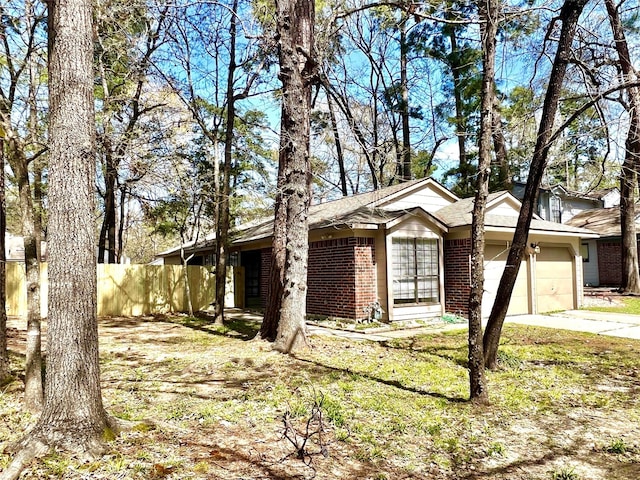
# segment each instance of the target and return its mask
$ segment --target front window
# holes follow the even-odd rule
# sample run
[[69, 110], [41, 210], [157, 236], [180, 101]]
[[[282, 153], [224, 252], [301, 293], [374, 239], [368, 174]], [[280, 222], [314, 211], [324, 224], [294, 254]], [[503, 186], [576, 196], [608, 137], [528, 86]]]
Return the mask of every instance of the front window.
[[393, 288], [394, 304], [431, 303], [437, 303], [439, 299], [439, 276], [438, 241], [434, 239], [418, 238], [394, 238], [392, 242], [393, 248]]
[[560, 198], [555, 196], [550, 197], [551, 220], [552, 221], [557, 223], [561, 223], [562, 211]]

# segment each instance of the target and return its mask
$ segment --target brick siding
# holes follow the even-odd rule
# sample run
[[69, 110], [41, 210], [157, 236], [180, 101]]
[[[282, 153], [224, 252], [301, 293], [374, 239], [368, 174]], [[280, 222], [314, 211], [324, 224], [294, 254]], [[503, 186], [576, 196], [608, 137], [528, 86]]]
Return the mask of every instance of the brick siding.
[[370, 238], [357, 238], [354, 247], [356, 275], [356, 299], [354, 312], [355, 316], [349, 318], [362, 319], [367, 319], [369, 314], [368, 308], [378, 300], [377, 295], [377, 272], [376, 268], [374, 239]]
[[376, 274], [374, 244], [374, 239], [368, 238], [345, 238], [319, 241], [310, 243], [309, 250], [308, 279], [307, 313], [311, 315], [318, 315], [354, 319], [361, 319], [366, 317], [365, 308], [376, 300]]
[[466, 239], [446, 240], [444, 246], [444, 266], [445, 298], [445, 310], [452, 313], [461, 314], [465, 316], [468, 310], [468, 299], [470, 292], [469, 263], [469, 256], [471, 252], [471, 239]]
[[[358, 320], [366, 317], [366, 307], [377, 300], [377, 286], [374, 239], [370, 238], [344, 238], [326, 240], [310, 243], [309, 248], [308, 269], [307, 314], [354, 319]], [[264, 249], [261, 256], [261, 305], [266, 307], [267, 290], [270, 284], [271, 249]]]
[[[621, 239], [610, 239], [612, 240], [597, 241], [599, 285], [603, 286], [618, 287], [622, 284], [622, 264]], [[640, 244], [638, 250], [640, 257]]]

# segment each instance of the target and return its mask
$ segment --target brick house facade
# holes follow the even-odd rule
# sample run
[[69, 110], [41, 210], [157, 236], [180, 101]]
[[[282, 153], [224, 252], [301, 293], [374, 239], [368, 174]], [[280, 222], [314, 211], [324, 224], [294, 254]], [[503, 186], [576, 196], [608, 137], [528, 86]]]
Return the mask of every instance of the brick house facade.
[[600, 280], [600, 285], [620, 285], [622, 278], [621, 272], [622, 268], [621, 249], [621, 244], [619, 240], [615, 241], [607, 241], [597, 242], [598, 256], [598, 268]]
[[[368, 317], [368, 309], [377, 299], [377, 282], [374, 239], [363, 237], [348, 237], [344, 238], [322, 240], [309, 243], [308, 270], [307, 314], [314, 315], [361, 320]], [[261, 249], [261, 306], [266, 306], [267, 295], [270, 283], [271, 249]]]
[[[620, 211], [619, 206], [609, 208], [601, 208], [585, 211], [573, 217], [567, 224], [581, 228], [587, 228], [598, 234], [600, 238], [583, 241], [583, 245], [586, 249], [588, 257], [584, 265], [584, 282], [590, 286], [620, 287], [622, 283], [622, 257]], [[636, 230], [640, 232], [640, 218], [636, 218]], [[640, 246], [638, 252], [640, 256]]]
[[471, 238], [445, 240], [444, 253], [445, 258], [444, 265], [444, 277], [446, 297], [445, 298], [445, 308], [447, 312], [466, 312], [468, 308], [468, 299], [470, 292], [470, 267], [469, 258], [471, 251]]
[[[600, 286], [619, 287], [622, 282], [622, 262], [621, 239], [607, 239], [597, 242], [599, 282]], [[637, 252], [640, 258], [640, 245]]]
[[[433, 179], [420, 179], [310, 207], [306, 313], [310, 315], [361, 320], [369, 318], [373, 307], [380, 307], [381, 320], [389, 322], [423, 320], [441, 316], [446, 312], [464, 314], [468, 308], [471, 239], [470, 234], [473, 199], [460, 199]], [[270, 283], [273, 218], [239, 228], [230, 251], [236, 256], [232, 305], [242, 308], [265, 307]], [[534, 218], [529, 241], [543, 245], [543, 252], [558, 251], [565, 274], [560, 280], [572, 290], [559, 308], [579, 308], [582, 292], [575, 271], [580, 260], [580, 239], [586, 235], [594, 236], [588, 231]], [[498, 192], [490, 195], [485, 223], [485, 237], [495, 250], [490, 259], [500, 270], [503, 260], [496, 260], [496, 254], [507, 250], [521, 205], [509, 192]], [[544, 276], [534, 283], [536, 271], [531, 270], [531, 281], [525, 284], [527, 291], [557, 308], [558, 289]], [[199, 255], [208, 255], [215, 238], [189, 248]], [[177, 248], [163, 254], [166, 263], [178, 261]], [[515, 301], [525, 313], [529, 305], [526, 292]], [[546, 262], [553, 268], [555, 260], [549, 258]]]
[[323, 315], [341, 318], [362, 319], [367, 316], [365, 312], [366, 307], [376, 301], [376, 278], [374, 245], [372, 238], [350, 237], [346, 238], [325, 240], [310, 243], [309, 248], [307, 313], [311, 315]]

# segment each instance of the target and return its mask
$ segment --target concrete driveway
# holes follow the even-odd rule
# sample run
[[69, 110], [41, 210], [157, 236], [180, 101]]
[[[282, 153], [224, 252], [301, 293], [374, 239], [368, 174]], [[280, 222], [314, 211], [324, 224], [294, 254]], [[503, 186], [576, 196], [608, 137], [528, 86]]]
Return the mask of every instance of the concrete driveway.
[[603, 335], [635, 339], [640, 339], [640, 315], [633, 315], [582, 310], [572, 310], [548, 315], [520, 315], [507, 317], [505, 322], [530, 325], [593, 333]]
[[[640, 315], [632, 315], [598, 312], [583, 310], [573, 310], [547, 315], [525, 315], [509, 316], [505, 319], [505, 323], [511, 323], [592, 333], [603, 335], [634, 339], [640, 339]], [[314, 325], [308, 325], [310, 335], [329, 335], [357, 340], [384, 341], [401, 338], [408, 338], [416, 335], [434, 333], [449, 330], [468, 328], [466, 323], [445, 324], [438, 323], [417, 328], [395, 329], [390, 329], [386, 331], [368, 331], [359, 332], [331, 329]]]

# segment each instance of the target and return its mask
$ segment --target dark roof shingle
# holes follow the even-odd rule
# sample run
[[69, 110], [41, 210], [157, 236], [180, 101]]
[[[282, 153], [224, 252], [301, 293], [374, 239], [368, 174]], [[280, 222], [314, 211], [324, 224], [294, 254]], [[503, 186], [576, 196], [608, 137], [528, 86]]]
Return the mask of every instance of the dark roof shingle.
[[[611, 207], [609, 208], [603, 208], [587, 210], [579, 213], [569, 220], [567, 224], [575, 227], [586, 228], [595, 232], [604, 237], [621, 236], [620, 211], [619, 207]], [[635, 225], [640, 225], [637, 220]]]

